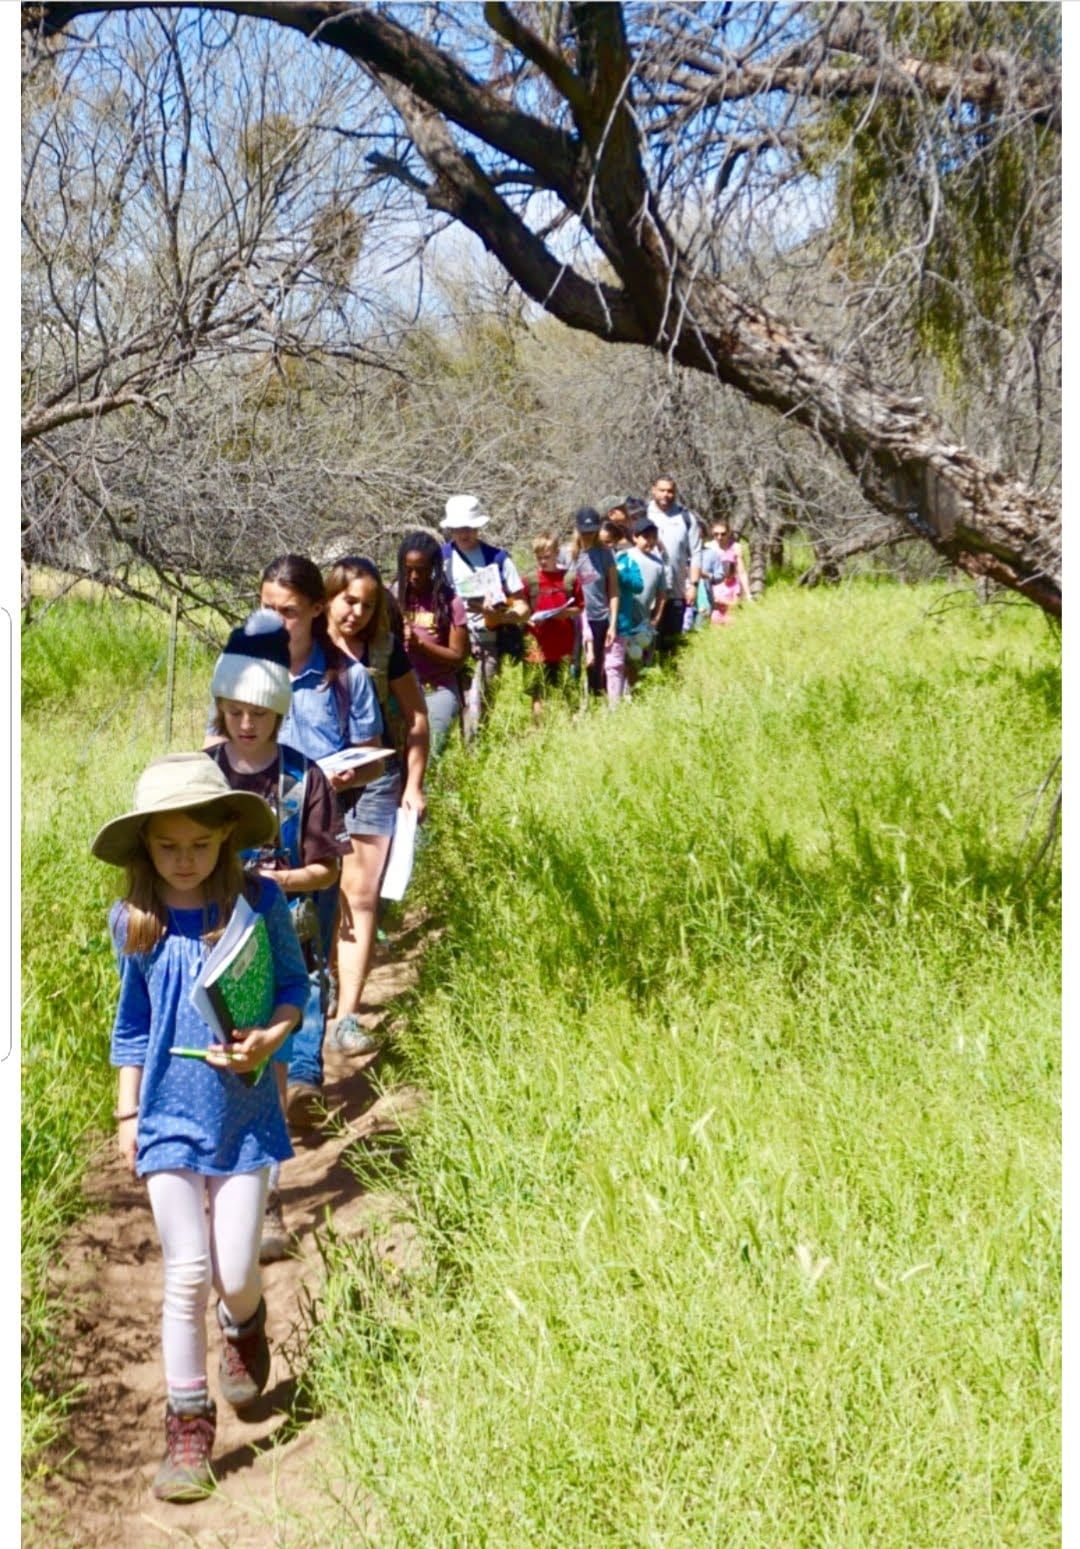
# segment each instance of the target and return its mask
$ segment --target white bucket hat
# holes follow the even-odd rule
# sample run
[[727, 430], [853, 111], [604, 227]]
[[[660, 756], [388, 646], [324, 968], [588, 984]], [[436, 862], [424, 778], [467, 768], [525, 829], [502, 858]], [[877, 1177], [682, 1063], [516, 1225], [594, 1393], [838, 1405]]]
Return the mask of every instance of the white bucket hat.
[[489, 518], [483, 511], [477, 497], [469, 495], [451, 496], [445, 503], [445, 516], [440, 525], [443, 529], [450, 530], [457, 528], [479, 529], [488, 523]]
[[138, 850], [140, 832], [152, 815], [181, 811], [193, 813], [212, 804], [225, 808], [233, 822], [237, 849], [251, 848], [267, 842], [276, 834], [277, 821], [269, 804], [253, 792], [233, 791], [216, 762], [203, 752], [169, 754], [150, 763], [136, 781], [133, 796], [133, 810], [105, 824], [92, 842], [91, 854], [112, 865], [124, 866]]

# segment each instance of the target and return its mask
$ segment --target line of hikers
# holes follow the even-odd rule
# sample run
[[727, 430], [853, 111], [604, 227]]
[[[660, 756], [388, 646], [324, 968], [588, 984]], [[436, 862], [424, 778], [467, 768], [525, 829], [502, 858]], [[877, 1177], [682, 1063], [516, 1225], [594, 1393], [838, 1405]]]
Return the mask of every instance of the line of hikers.
[[[310, 557], [289, 554], [273, 559], [260, 576], [259, 609], [230, 634], [210, 677], [212, 705], [203, 749], [154, 760], [136, 782], [131, 809], [99, 830], [92, 854], [125, 872], [123, 895], [109, 915], [121, 983], [109, 1058], [118, 1071], [118, 1148], [133, 1173], [145, 1177], [165, 1266], [162, 1336], [166, 1386], [166, 1450], [152, 1489], [162, 1501], [193, 1501], [211, 1489], [216, 1412], [207, 1380], [206, 1311], [214, 1289], [221, 1337], [218, 1393], [241, 1413], [261, 1395], [271, 1371], [260, 1265], [289, 1251], [279, 1189], [281, 1167], [293, 1153], [288, 1133], [316, 1132], [325, 1120], [323, 1044], [349, 1056], [370, 1053], [377, 1039], [361, 1022], [362, 998], [376, 935], [379, 889], [400, 809], [424, 819], [426, 766], [463, 714], [465, 736], [475, 736], [502, 660], [528, 656], [530, 689], [538, 706], [548, 687], [583, 664], [590, 691], [618, 702], [654, 650], [670, 650], [702, 612], [720, 624], [749, 589], [738, 546], [725, 523], [714, 524], [709, 546], [668, 478], [660, 478], [648, 504], [630, 498], [578, 509], [569, 553], [547, 532], [535, 539], [536, 577], [527, 585], [509, 554], [480, 540], [488, 518], [472, 495], [447, 500], [443, 542], [423, 528], [404, 535], [392, 586], [365, 555], [340, 558], [324, 576]], [[202, 968], [241, 899], [264, 921], [274, 984], [270, 1015], [220, 1043], [190, 998]], [[342, 753], [371, 749], [361, 767], [342, 767]], [[475, 666], [463, 697], [459, 678], [468, 655]]]
[[[716, 520], [707, 539], [699, 518], [678, 501], [675, 480], [663, 475], [654, 481], [649, 502], [631, 496], [611, 498], [575, 511], [573, 541], [564, 544], [549, 530], [532, 539], [536, 573], [523, 578], [509, 553], [480, 537], [489, 520], [475, 496], [450, 497], [441, 526], [449, 541], [441, 543], [426, 531], [409, 534], [400, 547], [396, 596], [402, 608], [411, 659], [427, 696], [434, 744], [441, 746], [460, 713], [466, 741], [475, 735], [489, 699], [489, 688], [505, 659], [526, 662], [526, 683], [538, 716], [547, 690], [583, 670], [589, 693], [607, 696], [612, 706], [626, 695], [655, 654], [668, 652], [702, 619], [725, 626], [739, 600], [751, 600], [742, 550], [727, 520]], [[457, 688], [458, 673], [469, 656], [475, 665], [466, 691]], [[477, 581], [488, 577], [493, 590], [485, 592]]]

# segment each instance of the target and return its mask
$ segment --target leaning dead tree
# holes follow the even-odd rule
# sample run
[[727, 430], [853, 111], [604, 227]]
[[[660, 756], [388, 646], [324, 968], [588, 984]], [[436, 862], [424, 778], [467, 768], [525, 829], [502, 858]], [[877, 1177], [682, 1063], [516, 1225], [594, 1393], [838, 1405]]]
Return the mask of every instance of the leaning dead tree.
[[[209, 9], [264, 19], [353, 59], [380, 88], [401, 126], [396, 145], [373, 152], [371, 165], [416, 204], [470, 228], [527, 295], [566, 324], [610, 341], [648, 346], [798, 423], [844, 461], [869, 501], [968, 573], [1016, 589], [1052, 614], [1060, 613], [1060, 500], [1047, 478], [1041, 488], [961, 442], [929, 399], [909, 348], [896, 357], [889, 327], [907, 293], [933, 294], [939, 315], [963, 286], [939, 239], [944, 230], [961, 248], [994, 221], [983, 172], [1006, 159], [1026, 192], [1016, 232], [1033, 231], [998, 275], [999, 288], [1033, 289], [1038, 307], [1056, 292], [1060, 41], [1055, 7], [949, 7], [952, 28], [934, 23], [936, 8], [916, 5], [483, 5], [407, 7], [233, 1]], [[887, 167], [873, 169], [867, 143], [905, 154], [906, 212], [919, 211], [921, 226], [898, 224], [897, 248], [883, 220], [872, 306], [842, 307], [832, 331], [811, 331], [797, 309], [775, 307], [736, 253], [731, 234], [752, 221], [787, 219], [790, 249], [810, 235], [806, 214], [794, 219], [782, 195], [814, 183], [822, 208], [844, 189], [848, 162], [895, 198]], [[114, 0], [24, 6], [24, 21], [46, 39], [87, 13], [118, 9]], [[949, 212], [966, 198], [971, 203], [970, 236]]]

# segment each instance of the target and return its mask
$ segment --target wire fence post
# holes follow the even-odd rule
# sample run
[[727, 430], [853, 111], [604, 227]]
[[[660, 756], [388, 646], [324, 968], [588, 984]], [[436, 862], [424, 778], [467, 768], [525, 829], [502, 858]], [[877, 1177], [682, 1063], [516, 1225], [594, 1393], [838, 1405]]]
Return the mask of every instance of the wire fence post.
[[170, 629], [168, 649], [164, 729], [164, 752], [168, 752], [171, 743], [175, 684], [175, 665], [178, 624], [179, 600], [175, 593], [172, 600], [170, 615]]

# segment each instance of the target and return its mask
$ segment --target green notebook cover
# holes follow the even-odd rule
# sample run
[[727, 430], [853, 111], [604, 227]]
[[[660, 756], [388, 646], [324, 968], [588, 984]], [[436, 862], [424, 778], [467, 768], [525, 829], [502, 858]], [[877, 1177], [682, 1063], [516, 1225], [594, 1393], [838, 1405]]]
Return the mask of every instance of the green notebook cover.
[[[275, 1002], [275, 972], [266, 920], [256, 914], [254, 926], [245, 936], [234, 953], [204, 980], [204, 988], [224, 1032], [231, 1040], [238, 1029], [268, 1024]], [[240, 1079], [252, 1085], [262, 1076], [267, 1060], [255, 1070], [241, 1075]]]

